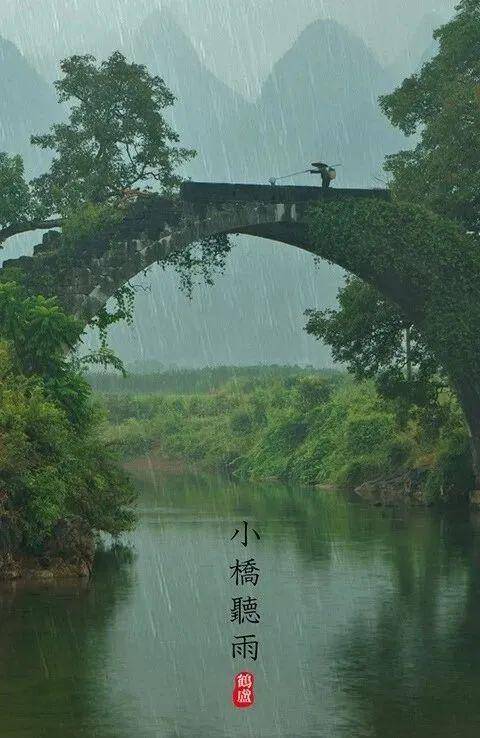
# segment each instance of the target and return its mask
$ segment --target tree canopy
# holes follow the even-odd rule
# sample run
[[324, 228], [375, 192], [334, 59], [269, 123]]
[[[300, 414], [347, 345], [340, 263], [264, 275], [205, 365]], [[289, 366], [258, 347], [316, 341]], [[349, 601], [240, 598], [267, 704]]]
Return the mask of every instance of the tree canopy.
[[[135, 497], [130, 484], [98, 437], [98, 414], [91, 401], [91, 391], [81, 373], [82, 361], [67, 357], [80, 339], [85, 326], [63, 310], [54, 296], [44, 296], [22, 284], [21, 268], [17, 274], [4, 275], [0, 287], [0, 545], [44, 553], [57, 522], [78, 519], [89, 529], [117, 534], [131, 526], [134, 519], [130, 506]], [[155, 188], [158, 194], [171, 194], [180, 181], [176, 168], [195, 153], [178, 145], [178, 136], [165, 119], [163, 111], [174, 103], [174, 97], [160, 77], [150, 75], [144, 66], [129, 62], [117, 51], [100, 64], [91, 56], [74, 56], [61, 62], [63, 77], [56, 84], [59, 103], [67, 104], [68, 120], [53, 125], [49, 132], [31, 137], [33, 144], [53, 153], [49, 170], [29, 183], [25, 179], [22, 158], [0, 152], [0, 243], [12, 235], [36, 229], [65, 226], [63, 236], [51, 236], [58, 246], [63, 268], [68, 269], [75, 250], [72, 243], [107, 229], [125, 216], [125, 201], [132, 187]], [[117, 362], [104, 341], [100, 352], [86, 360]], [[119, 316], [126, 316], [129, 291], [119, 296]]]
[[480, 228], [480, 3], [476, 0], [462, 0], [453, 19], [433, 33], [439, 45], [438, 53], [415, 74], [404, 80], [398, 89], [380, 99], [381, 106], [392, 123], [408, 135], [418, 133], [420, 138], [416, 146], [387, 157], [386, 168], [393, 176], [392, 192], [401, 199], [412, 202], [421, 202], [437, 212], [457, 220], [467, 228], [478, 232]]
[[116, 534], [131, 527], [134, 519], [130, 506], [134, 499], [132, 487], [108, 450], [99, 442], [97, 412], [92, 404], [90, 387], [80, 373], [75, 362], [66, 358], [64, 349], [75, 344], [84, 327], [72, 317], [65, 314], [52, 298], [32, 297], [15, 283], [0, 283], [0, 549], [6, 545], [14, 550], [42, 552], [58, 520], [80, 519], [87, 528]]
[[178, 167], [196, 153], [178, 146], [179, 137], [164, 117], [164, 110], [173, 104], [175, 99], [161, 77], [151, 75], [145, 66], [128, 62], [118, 50], [99, 64], [92, 55], [70, 57], [61, 63], [63, 77], [55, 83], [59, 102], [68, 105], [68, 121], [53, 125], [49, 132], [32, 136], [32, 144], [52, 152], [52, 162], [49, 170], [30, 182], [25, 181], [21, 157], [0, 153], [0, 241], [23, 231], [61, 225], [61, 219], [88, 205], [117, 204], [128, 190], [136, 186], [149, 187], [152, 181], [159, 192], [169, 193], [179, 184]]
[[425, 344], [424, 338], [405, 313], [370, 284], [350, 276], [338, 295], [339, 305], [337, 309], [329, 309], [322, 311], [308, 310], [307, 332], [321, 339], [331, 347], [334, 360], [343, 364], [358, 379], [374, 378], [378, 389], [383, 396], [395, 399], [401, 398], [403, 405], [431, 406], [436, 400], [439, 391], [444, 385], [444, 379], [441, 375], [437, 360]]
[[[307, 330], [331, 345], [335, 356], [344, 362], [358, 376], [374, 376], [381, 391], [407, 397], [417, 404], [430, 401], [445, 372], [458, 376], [470, 373], [474, 384], [478, 375], [479, 348], [475, 333], [479, 274], [475, 254], [479, 247], [477, 236], [480, 226], [480, 3], [476, 0], [465, 0], [457, 6], [457, 15], [433, 34], [439, 43], [438, 53], [390, 94], [380, 98], [381, 106], [392, 123], [408, 135], [417, 134], [417, 142], [414, 146], [387, 157], [385, 167], [392, 177], [390, 183], [394, 205], [383, 209], [374, 204], [337, 213], [339, 221], [330, 238], [350, 240], [355, 222], [358, 256], [370, 252], [373, 272], [390, 253], [392, 271], [402, 262], [397, 285], [375, 284], [349, 280], [339, 293], [339, 309], [325, 312], [310, 311]], [[422, 310], [416, 314], [412, 295], [418, 278], [424, 297]], [[383, 256], [371, 247], [383, 239]], [[440, 214], [441, 222], [433, 224], [432, 213]], [[409, 221], [417, 223], [415, 228], [406, 227], [407, 212]], [[461, 230], [471, 232], [471, 236], [460, 238]], [[410, 373], [407, 366], [407, 347], [410, 351]], [[416, 203], [410, 209], [401, 203]], [[454, 222], [460, 229], [455, 236]], [[430, 305], [427, 315], [425, 297]]]
[[4, 229], [16, 222], [28, 221], [32, 218], [30, 192], [28, 184], [24, 181], [24, 168], [22, 158], [18, 155], [10, 157], [4, 152], [0, 152], [0, 229]]

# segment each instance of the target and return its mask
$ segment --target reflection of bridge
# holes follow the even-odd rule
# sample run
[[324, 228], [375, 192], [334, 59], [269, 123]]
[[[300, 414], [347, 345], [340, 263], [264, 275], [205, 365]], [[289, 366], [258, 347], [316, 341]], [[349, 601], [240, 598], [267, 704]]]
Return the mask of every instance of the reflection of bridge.
[[87, 321], [95, 315], [117, 289], [156, 262], [198, 240], [220, 234], [248, 234], [286, 243], [313, 252], [308, 240], [306, 213], [312, 203], [320, 201], [335, 201], [356, 198], [389, 199], [389, 191], [376, 189], [368, 190], [291, 186], [245, 185], [185, 182], [182, 186], [179, 198], [166, 199], [155, 195], [140, 196], [117, 229], [114, 239], [107, 232], [76, 243], [73, 257], [61, 249], [62, 241], [58, 233], [48, 232], [32, 257], [23, 257], [5, 262], [2, 270], [20, 268], [25, 274], [25, 280], [31, 290], [56, 294], [66, 309]]

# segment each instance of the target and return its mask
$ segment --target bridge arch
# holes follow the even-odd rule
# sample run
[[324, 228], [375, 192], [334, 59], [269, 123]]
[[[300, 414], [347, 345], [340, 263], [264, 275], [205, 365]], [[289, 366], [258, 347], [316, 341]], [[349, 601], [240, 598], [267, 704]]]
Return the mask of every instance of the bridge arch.
[[[203, 185], [199, 183], [185, 183], [179, 198], [168, 200], [157, 196], [139, 197], [135, 207], [129, 208], [113, 235], [105, 232], [77, 244], [74, 255], [66, 259], [65, 245], [59, 233], [48, 233], [31, 256], [5, 262], [1, 271], [20, 268], [23, 281], [31, 291], [56, 295], [65, 309], [87, 323], [101, 310], [118, 289], [155, 263], [162, 263], [168, 255], [202, 239], [221, 234], [248, 234], [292, 245], [329, 261], [373, 284], [390, 299], [396, 302], [422, 332], [429, 346], [448, 373], [461, 403], [470, 429], [477, 490], [480, 498], [480, 345], [476, 310], [472, 311], [472, 301], [457, 291], [459, 285], [478, 272], [477, 247], [453, 224], [446, 229], [437, 215], [422, 213], [421, 226], [415, 214], [392, 204], [378, 208], [388, 218], [382, 227], [377, 222], [373, 239], [366, 239], [367, 247], [358, 249], [361, 232], [371, 231], [370, 211], [359, 202], [346, 207], [338, 201], [362, 198], [389, 199], [389, 193], [383, 190], [355, 190], [237, 185]], [[468, 347], [457, 339], [453, 318], [463, 307], [468, 325]], [[316, 237], [314, 245], [309, 242], [311, 205], [319, 201], [324, 203], [313, 214]], [[442, 268], [446, 248], [450, 264], [452, 254], [459, 256], [455, 268]], [[345, 209], [354, 213], [357, 230], [350, 229], [344, 217]], [[327, 234], [323, 241], [317, 235], [323, 228]], [[429, 289], [433, 276], [439, 289]], [[459, 304], [452, 313], [450, 307], [454, 298]], [[434, 271], [430, 268], [435, 261], [441, 266]], [[434, 239], [425, 238], [430, 228]]]
[[[112, 240], [107, 232], [78, 243], [74, 259], [69, 258], [68, 267], [62, 253], [62, 239], [58, 233], [47, 233], [40, 245], [35, 248], [33, 256], [6, 261], [2, 269], [21, 268], [30, 289], [55, 294], [65, 309], [87, 323], [102, 309], [115, 292], [135, 277], [155, 264], [164, 262], [172, 253], [181, 251], [193, 243], [222, 234], [244, 234], [284, 243], [321, 256], [309, 243], [307, 214], [312, 204], [321, 200], [335, 202], [346, 199], [371, 197], [386, 199], [389, 194], [383, 190], [350, 190], [332, 189], [325, 191], [317, 187], [277, 187], [257, 185], [229, 185], [186, 182], [183, 186], [179, 198], [170, 200], [151, 195], [139, 196]], [[339, 262], [339, 266], [348, 269], [348, 265]]]
[[[117, 290], [154, 265], [165, 262], [172, 253], [181, 251], [199, 241], [221, 235], [251, 235], [286, 244], [314, 253], [309, 244], [304, 210], [294, 203], [271, 205], [237, 205], [232, 208], [207, 206], [198, 217], [190, 217], [175, 227], [168, 226], [165, 232], [152, 239], [145, 231], [133, 239], [117, 244], [114, 250], [110, 250], [95, 261], [95, 269], [85, 273], [85, 266], [80, 267], [77, 277], [61, 301], [78, 317], [87, 322], [101, 309]], [[81, 283], [83, 287], [81, 293], [77, 288]]]

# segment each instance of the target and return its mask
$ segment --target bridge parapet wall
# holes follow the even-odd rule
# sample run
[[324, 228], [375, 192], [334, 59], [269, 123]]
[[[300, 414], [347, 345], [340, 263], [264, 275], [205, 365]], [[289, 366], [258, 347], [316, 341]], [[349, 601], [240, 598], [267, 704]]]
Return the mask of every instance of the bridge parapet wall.
[[183, 201], [193, 203], [257, 202], [270, 203], [294, 203], [353, 198], [370, 198], [389, 199], [391, 193], [385, 189], [366, 189], [340, 188], [332, 187], [327, 190], [317, 186], [277, 186], [254, 184], [240, 184], [197, 182], [188, 181], [181, 184], [180, 195]]

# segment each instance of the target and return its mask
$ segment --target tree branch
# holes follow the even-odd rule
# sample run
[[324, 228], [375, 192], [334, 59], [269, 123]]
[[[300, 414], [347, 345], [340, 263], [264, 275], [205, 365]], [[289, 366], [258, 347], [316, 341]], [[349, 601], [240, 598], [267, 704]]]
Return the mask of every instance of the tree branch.
[[51, 220], [36, 220], [12, 225], [0, 230], [0, 243], [2, 243], [9, 238], [15, 235], [36, 230], [45, 230], [62, 227], [63, 221], [60, 219], [53, 219]]

